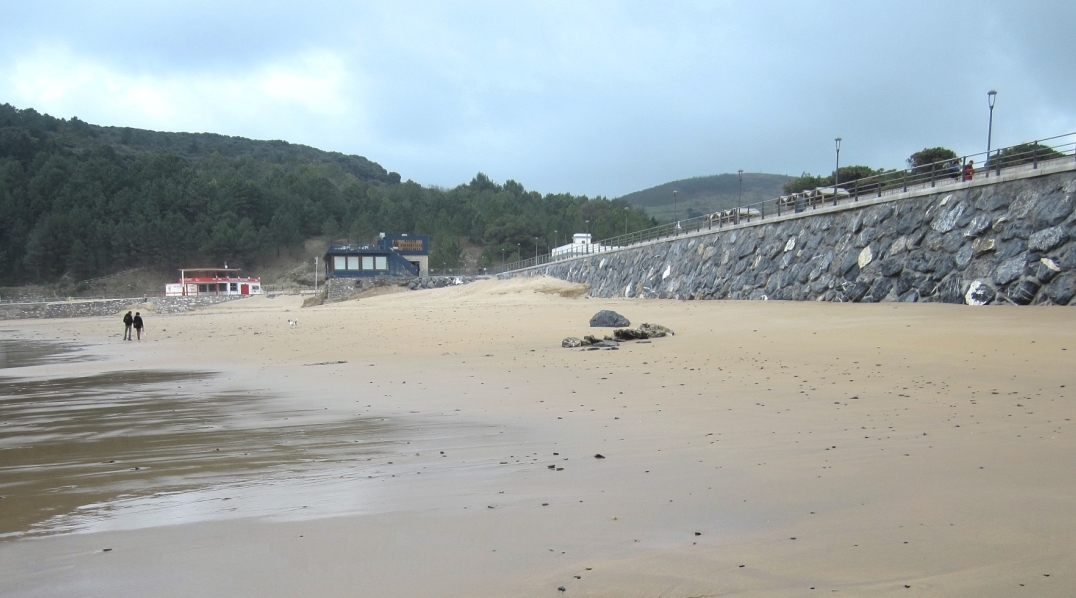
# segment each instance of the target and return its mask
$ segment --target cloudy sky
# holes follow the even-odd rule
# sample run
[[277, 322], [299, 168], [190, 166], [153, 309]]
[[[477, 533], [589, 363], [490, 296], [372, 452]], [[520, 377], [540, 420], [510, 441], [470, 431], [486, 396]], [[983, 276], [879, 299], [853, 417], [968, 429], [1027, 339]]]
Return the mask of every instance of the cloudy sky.
[[482, 170], [496, 180], [515, 179], [532, 190], [614, 196], [680, 178], [736, 171], [794, 174], [832, 171], [834, 137], [843, 136], [841, 162], [898, 168], [912, 151], [941, 144], [963, 154], [986, 150], [988, 89], [999, 90], [994, 116], [994, 147], [1076, 131], [1076, 3], [1071, 0], [977, 1], [630, 2], [626, 1], [354, 2], [98, 1], [90, 3], [4, 0], [0, 25], [0, 102], [99, 124], [277, 139], [365, 156], [421, 184], [455, 186]]

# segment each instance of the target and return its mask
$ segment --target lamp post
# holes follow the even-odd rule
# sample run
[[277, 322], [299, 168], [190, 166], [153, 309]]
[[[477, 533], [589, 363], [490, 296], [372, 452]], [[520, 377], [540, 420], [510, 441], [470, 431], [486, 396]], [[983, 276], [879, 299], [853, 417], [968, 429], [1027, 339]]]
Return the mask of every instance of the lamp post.
[[734, 223], [739, 225], [742, 208], [742, 174], [743, 170], [739, 168], [738, 173], [739, 188], [738, 195], [738, 201], [737, 210], [735, 214]]
[[555, 229], [554, 231], [555, 239], [555, 246], [559, 246], [559, 234], [558, 230]]
[[517, 255], [519, 260], [522, 260], [521, 249], [521, 243], [517, 243]]
[[834, 204], [836, 204], [837, 198], [837, 187], [839, 183], [839, 155], [842, 138], [840, 137], [835, 138], [836, 156], [836, 165], [834, 177]]
[[589, 233], [589, 220], [585, 220], [585, 231], [588, 235]]
[[534, 237], [535, 245], [535, 263], [537, 266], [538, 250], [538, 237], [536, 236]]
[[987, 176], [989, 176], [989, 165], [992, 137], [992, 115], [995, 104], [997, 92], [996, 90], [990, 90], [987, 95], [988, 95], [989, 116], [988, 129], [987, 164], [986, 162], [987, 170]]
[[628, 231], [628, 217], [630, 212], [630, 208], [628, 207], [624, 207], [625, 213], [625, 233], [623, 234], [627, 235]]
[[678, 213], [677, 206], [677, 195], [678, 191], [674, 189], [673, 193], [674, 201], [674, 213], [673, 215], [675, 220]]
[[738, 173], [738, 180], [739, 184], [738, 197], [738, 208], [742, 208], [742, 176], [743, 170], [739, 168]]
[[506, 264], [506, 251], [504, 247], [502, 247], [502, 266]]
[[317, 296], [318, 274], [318, 258], [316, 255], [314, 258], [314, 292]]

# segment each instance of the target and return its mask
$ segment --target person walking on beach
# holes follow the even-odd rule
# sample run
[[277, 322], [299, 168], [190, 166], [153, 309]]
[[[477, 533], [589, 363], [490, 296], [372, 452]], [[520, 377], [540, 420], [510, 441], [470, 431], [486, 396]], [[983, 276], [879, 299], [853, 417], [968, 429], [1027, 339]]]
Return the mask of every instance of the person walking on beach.
[[132, 327], [133, 323], [132, 312], [128, 311], [123, 318], [123, 322], [125, 326], [124, 340], [131, 340], [132, 334]]
[[141, 317], [139, 312], [136, 312], [133, 319], [133, 326], [135, 330], [137, 335], [137, 339], [140, 340], [144, 325], [143, 319]]

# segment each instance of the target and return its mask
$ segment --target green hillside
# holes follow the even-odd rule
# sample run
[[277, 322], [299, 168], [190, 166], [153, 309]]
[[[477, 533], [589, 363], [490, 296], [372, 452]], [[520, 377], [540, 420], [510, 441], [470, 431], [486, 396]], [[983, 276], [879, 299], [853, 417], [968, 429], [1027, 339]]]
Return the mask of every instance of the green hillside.
[[166, 274], [178, 266], [228, 264], [258, 274], [258, 267], [289, 253], [300, 254], [307, 240], [368, 242], [381, 232], [431, 235], [431, 267], [485, 266], [546, 251], [570, 234], [587, 228], [599, 238], [656, 225], [652, 218], [620, 201], [567, 194], [540, 194], [510, 180], [500, 185], [480, 173], [470, 182], [450, 189], [424, 187], [359, 156], [324, 151], [280, 141], [260, 141], [210, 134], [170, 133], [91, 125], [76, 118], [62, 119], [0, 103], [0, 284], [49, 283], [78, 287], [77, 282], [139, 267]]
[[[670, 182], [622, 196], [618, 199], [645, 210], [650, 215], [661, 221], [667, 221], [689, 218], [737, 206], [739, 199], [739, 181], [736, 173], [696, 177]], [[782, 175], [744, 172], [743, 177], [742, 200], [744, 205], [774, 198], [782, 194], [782, 185], [794, 177]]]

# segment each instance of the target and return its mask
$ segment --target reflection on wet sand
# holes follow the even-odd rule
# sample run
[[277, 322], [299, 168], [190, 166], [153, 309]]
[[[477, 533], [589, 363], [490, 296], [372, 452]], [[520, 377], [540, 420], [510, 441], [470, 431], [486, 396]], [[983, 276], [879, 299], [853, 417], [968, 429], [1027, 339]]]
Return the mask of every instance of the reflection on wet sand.
[[0, 339], [0, 369], [49, 364], [64, 361], [91, 359], [86, 355], [76, 355], [82, 348], [77, 345], [69, 343], [14, 339]]
[[[95, 526], [115, 515], [119, 506], [158, 509], [190, 500], [179, 496], [192, 491], [224, 501], [235, 487], [259, 483], [316, 479], [335, 463], [366, 460], [402, 441], [406, 428], [384, 418], [327, 419], [322, 410], [274, 411], [265, 409], [266, 397], [238, 392], [221, 392], [209, 372], [121, 371], [90, 376], [32, 380], [0, 377], [0, 509], [0, 538], [77, 531]], [[205, 510], [179, 518], [187, 521], [214, 516]]]

